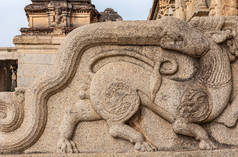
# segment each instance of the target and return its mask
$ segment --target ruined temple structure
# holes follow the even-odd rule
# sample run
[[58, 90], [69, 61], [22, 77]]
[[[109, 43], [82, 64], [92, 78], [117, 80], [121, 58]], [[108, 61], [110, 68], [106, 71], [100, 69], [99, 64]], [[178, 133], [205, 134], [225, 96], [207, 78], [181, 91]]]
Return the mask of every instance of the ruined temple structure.
[[32, 0], [32, 4], [27, 5], [25, 8], [26, 15], [28, 20], [28, 28], [20, 28], [21, 35], [16, 36], [13, 40], [15, 47], [11, 48], [0, 48], [0, 91], [11, 91], [13, 87], [11, 86], [12, 78], [12, 73], [10, 67], [10, 65], [16, 68], [17, 86], [20, 87], [29, 87], [34, 81], [34, 80], [42, 76], [54, 62], [56, 52], [61, 42], [67, 34], [76, 28], [88, 24], [106, 21], [118, 21], [123, 20], [121, 16], [111, 8], [107, 8], [105, 11], [100, 13], [91, 2], [91, 0]]
[[101, 15], [100, 20], [100, 21], [104, 22], [109, 21], [122, 21], [122, 17], [116, 12], [111, 8], [106, 8], [104, 12], [101, 12], [102, 17]]
[[237, 16], [238, 14], [238, 1], [236, 0], [154, 0], [152, 9], [148, 18], [149, 20], [153, 20], [161, 18], [163, 16], [172, 16], [185, 20], [189, 20], [194, 17], [197, 16]]

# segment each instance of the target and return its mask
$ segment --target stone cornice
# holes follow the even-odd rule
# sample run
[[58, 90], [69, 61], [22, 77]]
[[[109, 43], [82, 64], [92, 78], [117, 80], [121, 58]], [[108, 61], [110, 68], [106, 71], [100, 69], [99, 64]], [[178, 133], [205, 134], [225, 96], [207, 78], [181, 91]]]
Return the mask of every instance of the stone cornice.
[[[25, 11], [28, 13], [33, 13], [37, 12], [35, 13], [42, 12], [47, 12], [49, 10], [47, 5], [45, 4], [41, 5], [37, 4], [29, 4], [31, 5], [27, 5], [25, 8]], [[96, 13], [97, 15], [98, 13], [99, 12], [95, 9], [94, 5], [85, 4], [87, 5], [74, 6], [72, 9], [73, 12], [89, 12], [91, 11]], [[65, 7], [61, 7], [62, 10], [68, 10], [71, 8]]]
[[61, 35], [65, 34], [63, 35], [65, 35], [72, 31], [72, 30], [76, 28], [74, 27], [60, 27], [54, 28], [48, 27], [50, 28], [21, 28], [20, 30], [23, 36], [24, 35], [33, 35], [31, 36], [40, 35], [58, 35], [53, 32], [57, 29], [58, 31], [59, 29], [62, 34]]

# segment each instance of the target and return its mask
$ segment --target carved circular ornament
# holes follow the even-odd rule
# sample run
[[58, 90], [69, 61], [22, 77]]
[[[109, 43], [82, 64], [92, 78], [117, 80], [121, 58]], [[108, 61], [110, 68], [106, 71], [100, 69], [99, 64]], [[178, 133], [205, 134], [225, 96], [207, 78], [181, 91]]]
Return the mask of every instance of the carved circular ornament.
[[187, 89], [184, 94], [182, 98], [181, 102], [177, 109], [179, 117], [185, 118], [191, 122], [201, 122], [207, 119], [210, 114], [212, 109], [212, 105], [209, 102], [209, 97], [208, 92], [205, 88], [198, 86], [193, 86]]
[[140, 102], [139, 96], [137, 95], [136, 91], [132, 90], [129, 86], [122, 82], [114, 82], [107, 87], [104, 93], [104, 102], [102, 105], [103, 110], [104, 111], [100, 112], [102, 117], [106, 118], [108, 120], [113, 121], [117, 121], [124, 122], [131, 118], [131, 116], [135, 114], [139, 108]]

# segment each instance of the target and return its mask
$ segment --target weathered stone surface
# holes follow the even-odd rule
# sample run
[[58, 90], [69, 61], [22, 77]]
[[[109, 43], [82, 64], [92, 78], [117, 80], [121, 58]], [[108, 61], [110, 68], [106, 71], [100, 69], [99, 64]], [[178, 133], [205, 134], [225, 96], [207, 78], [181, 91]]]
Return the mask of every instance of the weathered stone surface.
[[31, 64], [26, 63], [22, 64], [20, 62], [19, 66], [18, 75], [18, 86], [21, 87], [27, 87], [31, 86], [34, 82], [36, 80], [45, 75], [46, 71], [47, 72], [51, 65], [49, 64], [39, 64], [35, 63]]
[[[0, 103], [3, 110], [1, 120], [5, 123], [0, 123], [0, 152], [5, 153], [23, 152], [28, 153], [38, 152], [43, 153], [55, 152], [68, 153], [110, 153], [134, 153], [139, 151], [144, 152], [152, 152], [168, 150], [169, 152], [148, 153], [147, 156], [166, 155], [177, 156], [181, 153], [190, 156], [201, 154], [217, 155], [235, 155], [237, 150], [222, 150], [226, 148], [237, 148], [237, 131], [236, 124], [238, 111], [236, 94], [237, 90], [237, 77], [236, 73], [238, 52], [237, 39], [237, 29], [238, 17], [212, 17], [194, 18], [189, 23], [172, 17], [168, 17], [155, 21], [110, 22], [94, 24], [81, 27], [75, 30], [68, 35], [57, 52], [56, 62], [47, 72], [42, 71], [43, 76], [32, 85], [24, 90], [20, 89], [16, 90], [13, 102], [9, 102], [10, 109], [6, 109], [7, 103]], [[32, 54], [26, 54], [24, 63], [33, 63], [44, 64], [52, 61], [38, 55], [39, 60], [31, 60]], [[213, 151], [182, 152], [189, 150], [201, 150], [200, 149], [215, 150]], [[32, 71], [35, 67], [22, 64]], [[7, 115], [11, 119], [5, 119]]]
[[[57, 157], [102, 157], [181, 157], [179, 156], [186, 157], [236, 157], [238, 154], [238, 153], [237, 149], [221, 149], [223, 150], [219, 150], [203, 151], [202, 150], [196, 151], [164, 151], [149, 153], [150, 152], [144, 153], [140, 152], [126, 153], [90, 153], [70, 154], [66, 154], [56, 153], [52, 154], [46, 153], [42, 153], [36, 154], [38, 153], [22, 154], [8, 155], [8, 157], [52, 157], [52, 156]], [[5, 155], [0, 155], [0, 157], [5, 157]]]

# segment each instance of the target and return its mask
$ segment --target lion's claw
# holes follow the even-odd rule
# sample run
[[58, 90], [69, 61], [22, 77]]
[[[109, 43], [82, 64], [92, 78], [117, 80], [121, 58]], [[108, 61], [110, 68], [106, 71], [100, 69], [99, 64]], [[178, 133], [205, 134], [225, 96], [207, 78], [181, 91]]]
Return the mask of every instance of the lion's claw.
[[151, 144], [146, 142], [137, 142], [135, 145], [135, 149], [142, 152], [153, 152], [157, 151], [157, 148]]
[[209, 140], [201, 140], [199, 144], [199, 148], [205, 150], [214, 149], [217, 147]]
[[66, 139], [60, 139], [58, 142], [57, 147], [57, 151], [60, 153], [79, 153], [79, 151], [78, 151], [76, 143], [73, 142], [73, 141]]

